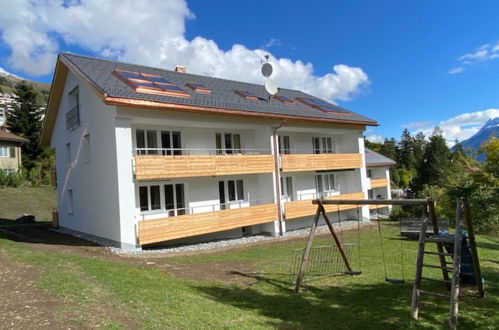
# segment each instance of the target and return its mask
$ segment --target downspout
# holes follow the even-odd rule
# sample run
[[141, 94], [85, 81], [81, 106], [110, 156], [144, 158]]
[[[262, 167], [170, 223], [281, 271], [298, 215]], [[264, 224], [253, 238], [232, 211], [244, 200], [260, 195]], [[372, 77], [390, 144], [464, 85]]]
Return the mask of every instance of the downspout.
[[282, 236], [283, 234], [283, 211], [281, 203], [281, 187], [280, 182], [281, 174], [280, 176], [279, 155], [279, 146], [278, 141], [277, 130], [281, 128], [286, 122], [286, 120], [283, 120], [278, 127], [272, 127], [272, 141], [273, 145], [272, 152], [274, 160], [274, 176], [275, 180], [274, 182], [276, 195], [276, 199], [278, 215], [279, 231], [279, 235]]

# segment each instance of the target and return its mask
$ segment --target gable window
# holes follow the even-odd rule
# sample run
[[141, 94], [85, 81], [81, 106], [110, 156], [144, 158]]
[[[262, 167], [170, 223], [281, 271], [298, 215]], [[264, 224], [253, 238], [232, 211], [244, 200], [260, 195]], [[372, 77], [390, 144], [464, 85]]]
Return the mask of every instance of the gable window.
[[224, 133], [225, 134], [216, 133], [216, 148], [217, 154], [228, 154], [241, 153], [241, 139], [240, 134]]
[[335, 191], [335, 178], [333, 173], [323, 173], [319, 174], [316, 174], [315, 180], [316, 182], [316, 189], [317, 193], [320, 197], [324, 197], [329, 196]]
[[66, 114], [66, 129], [70, 131], [74, 130], [80, 126], [79, 104], [79, 89], [77, 85], [74, 89], [69, 92], [68, 97], [68, 111]]
[[87, 163], [88, 163], [91, 161], [91, 157], [90, 138], [90, 134], [87, 134], [83, 136], [82, 147], [82, 160]]
[[74, 203], [73, 190], [71, 189], [67, 191], [67, 198], [68, 196], [67, 205], [67, 213], [69, 214], [73, 214], [74, 207]]
[[332, 138], [330, 137], [314, 137], [312, 138], [313, 150], [314, 154], [316, 154], [333, 153], [333, 149]]
[[290, 144], [290, 137], [288, 136], [280, 136], [278, 137], [279, 147], [279, 153], [282, 154], [289, 154], [291, 153]]
[[69, 144], [68, 142], [66, 145], [66, 164], [67, 168], [70, 168], [72, 164], [71, 146], [70, 142]]

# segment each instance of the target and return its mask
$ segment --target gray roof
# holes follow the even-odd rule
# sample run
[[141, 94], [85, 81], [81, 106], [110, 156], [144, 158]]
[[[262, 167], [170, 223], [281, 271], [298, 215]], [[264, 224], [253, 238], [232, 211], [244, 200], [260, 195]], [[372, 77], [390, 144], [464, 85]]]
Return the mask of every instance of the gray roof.
[[[80, 71], [83, 75], [103, 93], [110, 97], [122, 98], [210, 108], [245, 111], [255, 114], [263, 114], [292, 116], [350, 122], [359, 122], [366, 125], [377, 125], [377, 121], [344, 109], [337, 106], [338, 111], [347, 111], [348, 115], [343, 115], [335, 113], [327, 113], [296, 101], [294, 105], [287, 105], [275, 99], [269, 99], [264, 87], [260, 85], [173, 71], [132, 64], [99, 59], [64, 53], [59, 56], [68, 61]], [[184, 98], [135, 92], [111, 73], [116, 69], [158, 75], [171, 82], [190, 94], [190, 98]], [[300, 97], [317, 98], [303, 92], [289, 89], [280, 89], [277, 94], [293, 99]], [[196, 93], [184, 85], [190, 82], [199, 83], [211, 89], [212, 94]], [[235, 90], [248, 91], [259, 97], [259, 101], [250, 101], [234, 93]]]
[[395, 165], [396, 163], [395, 161], [376, 152], [375, 152], [368, 148], [365, 148], [366, 167], [367, 166], [386, 166]]

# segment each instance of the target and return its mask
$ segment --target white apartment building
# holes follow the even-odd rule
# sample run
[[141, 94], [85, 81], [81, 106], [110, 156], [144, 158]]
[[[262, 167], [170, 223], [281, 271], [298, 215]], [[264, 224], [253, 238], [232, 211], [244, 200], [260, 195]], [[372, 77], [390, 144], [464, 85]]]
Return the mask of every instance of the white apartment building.
[[[268, 95], [263, 86], [185, 73], [62, 53], [58, 58], [42, 132], [42, 144], [52, 146], [56, 152], [58, 215], [59, 226], [66, 230], [126, 249], [137, 249], [157, 244], [170, 244], [233, 237], [258, 233], [280, 234], [290, 230], [309, 226], [316, 209], [311, 202], [314, 198], [366, 199], [371, 186], [366, 174], [363, 133], [367, 125], [378, 125], [375, 121], [299, 91], [282, 89], [274, 96]], [[357, 207], [345, 205], [339, 209], [342, 219], [356, 217]], [[358, 208], [363, 220], [369, 220], [369, 207]], [[327, 207], [334, 218], [339, 210]]]

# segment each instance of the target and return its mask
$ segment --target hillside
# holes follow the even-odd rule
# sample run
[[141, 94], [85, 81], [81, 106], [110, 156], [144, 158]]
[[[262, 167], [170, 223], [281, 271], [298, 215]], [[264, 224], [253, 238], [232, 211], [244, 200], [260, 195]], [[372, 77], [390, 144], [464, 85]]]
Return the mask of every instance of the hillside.
[[[6, 75], [0, 72], [0, 92], [5, 93], [11, 94], [15, 85], [23, 79], [10, 75]], [[30, 84], [33, 85], [35, 89], [41, 94], [40, 102], [46, 103], [47, 101], [50, 89], [50, 85], [29, 80], [25, 80]]]
[[[493, 136], [499, 138], [499, 117], [495, 117], [497, 118], [490, 119], [486, 122], [482, 128], [474, 135], [466, 140], [460, 142], [464, 150], [469, 154], [475, 154], [483, 142], [487, 141]], [[476, 158], [482, 162], [484, 155], [480, 155]]]

